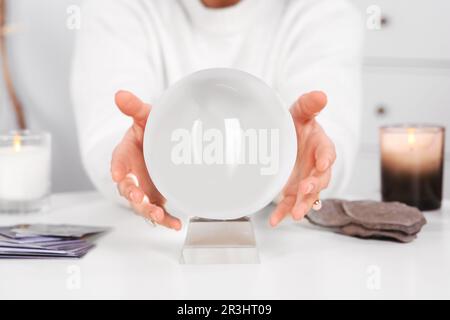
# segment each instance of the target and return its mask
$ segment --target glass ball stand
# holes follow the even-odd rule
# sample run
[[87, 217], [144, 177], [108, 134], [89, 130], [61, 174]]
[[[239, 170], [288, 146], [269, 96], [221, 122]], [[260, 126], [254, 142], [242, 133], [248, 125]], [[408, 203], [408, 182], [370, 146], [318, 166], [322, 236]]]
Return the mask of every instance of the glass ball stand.
[[186, 237], [181, 256], [180, 263], [183, 264], [259, 264], [260, 262], [251, 218], [245, 217], [233, 220], [218, 220], [199, 218], [195, 217], [190, 219]]

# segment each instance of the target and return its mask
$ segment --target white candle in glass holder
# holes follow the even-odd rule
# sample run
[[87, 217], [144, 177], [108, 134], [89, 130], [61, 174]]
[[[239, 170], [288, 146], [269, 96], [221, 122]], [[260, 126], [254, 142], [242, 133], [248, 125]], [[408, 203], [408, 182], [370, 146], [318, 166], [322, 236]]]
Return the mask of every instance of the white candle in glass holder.
[[38, 200], [48, 195], [50, 188], [50, 148], [48, 143], [33, 145], [26, 145], [22, 143], [22, 137], [19, 135], [15, 135], [12, 145], [6, 146], [0, 146], [0, 201], [27, 201]]

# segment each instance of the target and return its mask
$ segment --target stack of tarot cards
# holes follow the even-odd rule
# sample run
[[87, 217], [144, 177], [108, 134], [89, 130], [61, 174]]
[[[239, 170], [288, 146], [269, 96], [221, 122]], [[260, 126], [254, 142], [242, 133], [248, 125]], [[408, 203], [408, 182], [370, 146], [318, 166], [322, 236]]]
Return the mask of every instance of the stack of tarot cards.
[[94, 240], [109, 230], [109, 228], [72, 225], [23, 224], [19, 225], [0, 227], [0, 259], [26, 259], [71, 258], [81, 258], [90, 250], [95, 246]]

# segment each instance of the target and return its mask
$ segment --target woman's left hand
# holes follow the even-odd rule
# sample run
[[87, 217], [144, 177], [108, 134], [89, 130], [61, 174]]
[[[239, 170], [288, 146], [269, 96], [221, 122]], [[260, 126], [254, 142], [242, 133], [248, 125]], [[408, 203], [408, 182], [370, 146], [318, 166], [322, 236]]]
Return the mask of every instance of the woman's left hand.
[[319, 112], [327, 105], [327, 96], [322, 92], [317, 91], [302, 95], [290, 109], [295, 125], [297, 135], [298, 149], [296, 164], [287, 184], [282, 192], [281, 199], [270, 218], [270, 224], [274, 226], [278, 225], [290, 213], [295, 220], [300, 220], [305, 216], [319, 197], [320, 191], [328, 187], [331, 177], [332, 166], [336, 158], [335, 146], [323, 129], [315, 119]]

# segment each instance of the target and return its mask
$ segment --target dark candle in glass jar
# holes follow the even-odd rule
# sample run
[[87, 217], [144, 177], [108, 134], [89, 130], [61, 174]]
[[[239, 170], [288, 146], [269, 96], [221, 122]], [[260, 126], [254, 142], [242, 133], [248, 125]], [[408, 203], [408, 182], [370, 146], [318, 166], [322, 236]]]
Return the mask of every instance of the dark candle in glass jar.
[[381, 174], [382, 196], [383, 201], [399, 201], [423, 210], [433, 210], [441, 208], [442, 196], [445, 128], [436, 126], [410, 125], [412, 126], [390, 126], [382, 127], [380, 131], [381, 163]]

